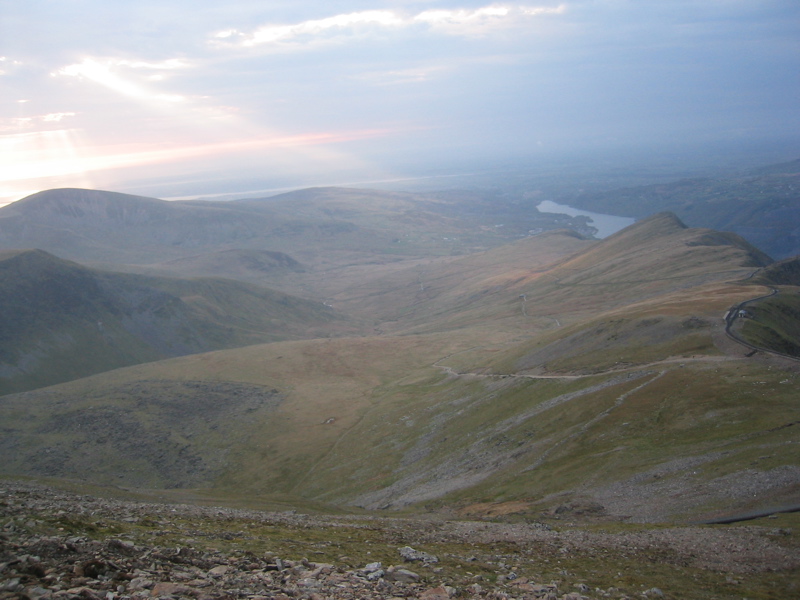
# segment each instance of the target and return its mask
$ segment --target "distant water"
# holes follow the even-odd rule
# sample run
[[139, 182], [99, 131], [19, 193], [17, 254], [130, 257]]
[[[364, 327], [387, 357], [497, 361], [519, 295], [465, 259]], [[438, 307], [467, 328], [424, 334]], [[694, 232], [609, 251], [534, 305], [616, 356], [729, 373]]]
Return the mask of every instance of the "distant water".
[[535, 207], [541, 212], [548, 213], [565, 214], [572, 217], [581, 216], [587, 216], [590, 220], [590, 224], [598, 230], [597, 237], [604, 238], [634, 223], [635, 219], [631, 218], [595, 213], [556, 203], [546, 199]]

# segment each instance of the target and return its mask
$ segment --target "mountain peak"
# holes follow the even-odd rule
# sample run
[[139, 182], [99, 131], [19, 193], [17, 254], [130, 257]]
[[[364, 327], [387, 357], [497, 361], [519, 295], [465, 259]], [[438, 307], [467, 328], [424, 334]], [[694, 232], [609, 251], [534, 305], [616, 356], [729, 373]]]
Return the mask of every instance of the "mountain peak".
[[94, 221], [118, 222], [126, 224], [148, 222], [163, 211], [168, 202], [153, 198], [106, 191], [75, 188], [59, 188], [36, 193], [26, 197], [11, 205], [12, 210], [21, 214], [29, 215], [35, 212], [39, 217], [47, 217], [60, 219], [78, 219]]
[[635, 223], [615, 234], [618, 235], [623, 232], [630, 231], [649, 230], [652, 234], [659, 233], [665, 234], [687, 229], [689, 227], [682, 222], [675, 213], [668, 211], [664, 211], [636, 221]]

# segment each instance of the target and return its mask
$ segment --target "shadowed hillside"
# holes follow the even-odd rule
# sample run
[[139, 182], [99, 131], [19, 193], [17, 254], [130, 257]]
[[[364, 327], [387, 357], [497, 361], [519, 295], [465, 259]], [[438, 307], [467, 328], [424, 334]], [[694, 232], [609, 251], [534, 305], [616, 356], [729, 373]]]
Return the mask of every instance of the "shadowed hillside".
[[312, 337], [341, 328], [341, 319], [323, 305], [247, 284], [221, 279], [174, 280], [96, 271], [37, 250], [0, 253], [0, 304], [3, 308], [0, 330], [0, 393], [39, 387], [123, 366], [193, 353], [289, 338]]

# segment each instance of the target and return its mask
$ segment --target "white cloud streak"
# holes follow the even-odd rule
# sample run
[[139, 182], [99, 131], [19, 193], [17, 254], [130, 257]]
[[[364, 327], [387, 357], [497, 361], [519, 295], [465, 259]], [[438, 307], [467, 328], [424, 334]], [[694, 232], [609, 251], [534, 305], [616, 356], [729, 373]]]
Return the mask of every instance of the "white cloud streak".
[[322, 19], [308, 20], [293, 24], [277, 24], [263, 26], [250, 33], [229, 29], [215, 34], [214, 41], [217, 45], [246, 47], [267, 46], [302, 46], [322, 41], [330, 41], [355, 35], [361, 30], [368, 28], [398, 29], [424, 26], [432, 31], [448, 35], [464, 36], [485, 35], [493, 30], [525, 24], [532, 17], [562, 14], [567, 9], [564, 4], [553, 7], [543, 6], [509, 5], [494, 4], [475, 9], [443, 9], [427, 10], [412, 16], [388, 10], [373, 10], [341, 14]]
[[127, 66], [135, 68], [162, 69], [174, 69], [184, 65], [180, 61], [170, 60], [159, 63], [153, 63], [121, 61], [102, 61], [91, 58], [87, 58], [81, 62], [64, 67], [55, 72], [54, 75], [75, 77], [88, 79], [120, 94], [134, 99], [173, 104], [183, 102], [185, 98], [179, 95], [156, 93], [137, 83], [121, 76], [112, 69], [116, 66]]
[[393, 12], [387, 11], [372, 10], [338, 15], [322, 19], [310, 20], [292, 25], [270, 25], [262, 27], [250, 34], [245, 34], [235, 30], [229, 30], [218, 33], [215, 37], [220, 40], [236, 39], [242, 46], [248, 47], [266, 44], [286, 42], [298, 39], [317, 36], [332, 30], [336, 31], [349, 30], [365, 25], [370, 26], [376, 25], [386, 27], [404, 25], [403, 20]]

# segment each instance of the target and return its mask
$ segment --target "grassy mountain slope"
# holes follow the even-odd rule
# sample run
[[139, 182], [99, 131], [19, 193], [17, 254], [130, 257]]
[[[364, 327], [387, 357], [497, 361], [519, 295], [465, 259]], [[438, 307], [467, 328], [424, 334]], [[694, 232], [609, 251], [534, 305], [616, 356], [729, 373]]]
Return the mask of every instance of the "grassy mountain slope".
[[487, 325], [492, 328], [508, 328], [520, 332], [550, 329], [609, 310], [688, 289], [715, 281], [724, 281], [748, 275], [757, 267], [771, 262], [768, 257], [736, 235], [687, 228], [673, 215], [664, 213], [644, 220], [600, 242], [584, 240], [570, 231], [550, 232], [482, 253], [447, 261], [434, 261], [366, 283], [336, 297], [335, 304], [351, 312], [366, 312], [382, 320], [381, 327], [390, 331], [419, 332]]
[[500, 327], [503, 314], [515, 318], [521, 314], [521, 303], [516, 289], [522, 282], [534, 279], [551, 269], [553, 265], [594, 243], [568, 230], [557, 230], [517, 241], [497, 248], [463, 257], [434, 259], [420, 262], [411, 267], [355, 283], [351, 287], [331, 298], [335, 306], [352, 313], [365, 315], [378, 320], [381, 331], [424, 332], [473, 326], [482, 321], [491, 323], [491, 327]]
[[775, 258], [786, 258], [800, 253], [800, 230], [798, 226], [800, 210], [800, 160], [790, 162], [759, 169], [745, 176], [720, 179], [690, 179], [664, 184], [651, 185], [600, 192], [587, 192], [563, 200], [567, 203], [597, 212], [642, 218], [657, 212], [667, 210], [675, 213], [688, 224], [695, 227], [706, 227], [721, 231], [734, 231]]
[[222, 277], [256, 283], [263, 282], [265, 278], [275, 278], [288, 273], [302, 273], [304, 269], [303, 265], [290, 256], [282, 252], [252, 249], [248, 250], [230, 249], [203, 254], [188, 256], [150, 265], [154, 271], [159, 271], [180, 273], [184, 276], [207, 276]]
[[797, 257], [772, 263], [758, 273], [753, 277], [753, 281], [765, 285], [777, 285], [800, 286], [800, 257]]
[[800, 258], [795, 257], [774, 263], [759, 271], [752, 279], [756, 283], [768, 286], [775, 292], [770, 295], [746, 304], [747, 318], [735, 320], [734, 328], [743, 339], [757, 347], [767, 349], [794, 357], [800, 357]]
[[432, 264], [424, 277], [437, 293], [403, 314], [421, 284], [412, 274], [396, 272], [396, 284], [351, 297], [379, 315], [382, 301], [396, 320], [391, 329], [406, 335], [288, 341], [170, 359], [0, 399], [7, 472], [78, 478], [127, 486], [213, 488], [228, 493], [288, 497], [373, 508], [447, 507], [478, 515], [497, 509], [535, 514], [543, 510], [638, 521], [686, 518], [799, 501], [800, 475], [797, 437], [796, 369], [737, 347], [724, 336], [722, 316], [731, 305], [763, 293], [763, 287], [744, 280], [764, 258], [739, 238], [684, 228], [673, 216], [661, 215], [595, 244], [560, 234], [526, 240], [493, 253]]
[[800, 358], [800, 289], [796, 286], [782, 288], [777, 296], [763, 299], [748, 305], [749, 318], [743, 320], [740, 332], [744, 339], [755, 346], [788, 355]]
[[95, 271], [37, 250], [0, 253], [0, 304], [3, 308], [0, 330], [0, 393], [29, 389], [132, 364], [192, 353], [289, 338], [312, 337], [335, 330], [340, 319], [323, 305], [251, 285], [222, 279], [177, 280]]

